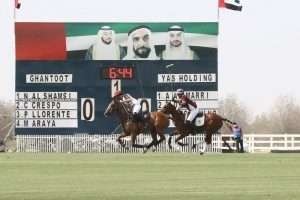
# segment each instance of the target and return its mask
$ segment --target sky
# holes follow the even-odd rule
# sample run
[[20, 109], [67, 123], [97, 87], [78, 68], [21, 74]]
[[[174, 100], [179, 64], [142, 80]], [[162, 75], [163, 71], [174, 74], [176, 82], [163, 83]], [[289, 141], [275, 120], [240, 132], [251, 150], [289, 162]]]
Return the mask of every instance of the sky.
[[[232, 11], [224, 9], [220, 9], [219, 32], [219, 39], [218, 43], [219, 51], [219, 97], [223, 98], [234, 93], [242, 103], [247, 107], [249, 111], [255, 114], [259, 114], [270, 110], [276, 98], [281, 95], [286, 95], [293, 96], [300, 103], [300, 91], [298, 88], [300, 84], [299, 74], [300, 60], [300, 24], [298, 21], [300, 18], [299, 6], [300, 8], [300, 1], [296, 0], [243, 0], [243, 12]], [[0, 0], [0, 22], [1, 26], [0, 37], [0, 100], [14, 100], [14, 77], [15, 73], [14, 64], [14, 36], [13, 23], [14, 17], [12, 0]], [[190, 10], [183, 9], [183, 15], [190, 16]], [[167, 2], [165, 1], [165, 8], [169, 8]], [[70, 0], [64, 0], [65, 3]], [[192, 6], [194, 9], [198, 6]]]
[[300, 72], [300, 53], [299, 49], [300, 43], [300, 24], [298, 20], [300, 17], [299, 7], [300, 1], [294, 0], [287, 0], [283, 1], [277, 0], [243, 0], [243, 11], [240, 13], [222, 10], [220, 14], [219, 60], [219, 96], [223, 98], [230, 93], [236, 94], [239, 99], [248, 107], [250, 111], [256, 114], [269, 111], [276, 98], [281, 95], [293, 96], [300, 105], [300, 92], [299, 88], [300, 82], [299, 76]]

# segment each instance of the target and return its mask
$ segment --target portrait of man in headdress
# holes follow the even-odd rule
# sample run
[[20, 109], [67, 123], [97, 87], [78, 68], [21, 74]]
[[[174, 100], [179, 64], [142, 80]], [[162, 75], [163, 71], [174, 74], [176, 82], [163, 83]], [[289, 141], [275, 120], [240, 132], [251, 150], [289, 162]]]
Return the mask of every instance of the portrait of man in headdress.
[[175, 25], [168, 28], [168, 40], [166, 44], [166, 49], [162, 52], [162, 56], [161, 56], [163, 60], [195, 60], [200, 59], [194, 51], [190, 49], [190, 47], [186, 45], [184, 34], [184, 29], [180, 26]]
[[96, 41], [88, 50], [86, 56], [86, 60], [119, 60], [120, 58], [120, 49], [115, 40], [115, 33], [110, 26], [102, 26], [98, 32]]
[[127, 51], [127, 55], [122, 59], [127, 60], [157, 60], [160, 58], [156, 56], [155, 50], [152, 39], [152, 34], [151, 29], [147, 26], [141, 25], [143, 26], [138, 26], [130, 30], [128, 34]]

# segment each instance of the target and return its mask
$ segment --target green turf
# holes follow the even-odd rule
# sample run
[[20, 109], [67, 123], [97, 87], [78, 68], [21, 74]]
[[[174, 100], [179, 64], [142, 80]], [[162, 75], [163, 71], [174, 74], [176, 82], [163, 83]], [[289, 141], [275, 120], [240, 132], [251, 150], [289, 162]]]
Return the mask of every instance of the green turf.
[[145, 155], [141, 154], [0, 154], [0, 199], [19, 200], [32, 199], [41, 200], [56, 199], [63, 200], [72, 199], [76, 200], [83, 199], [90, 200], [94, 199], [101, 200], [177, 200], [181, 199], [188, 200], [210, 200], [214, 199], [227, 200], [300, 200], [300, 154], [222, 154], [201, 156], [196, 154], [168, 154], [150, 153]]

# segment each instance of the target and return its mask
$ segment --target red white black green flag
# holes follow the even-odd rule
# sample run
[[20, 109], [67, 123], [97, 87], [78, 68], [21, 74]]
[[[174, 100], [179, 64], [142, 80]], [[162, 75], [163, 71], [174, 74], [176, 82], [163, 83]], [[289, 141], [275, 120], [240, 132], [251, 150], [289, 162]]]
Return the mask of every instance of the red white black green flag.
[[242, 9], [242, 5], [240, 0], [219, 0], [219, 7], [221, 8], [225, 8], [233, 10], [241, 11]]

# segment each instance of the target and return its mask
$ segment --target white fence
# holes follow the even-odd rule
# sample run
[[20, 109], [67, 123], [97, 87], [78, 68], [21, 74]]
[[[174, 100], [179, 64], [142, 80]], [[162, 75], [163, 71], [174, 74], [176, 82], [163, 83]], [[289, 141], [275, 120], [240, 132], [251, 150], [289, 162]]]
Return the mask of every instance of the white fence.
[[[128, 149], [128, 150], [121, 147], [116, 141], [117, 135], [99, 135], [78, 134], [74, 135], [17, 135], [17, 152], [60, 152], [85, 153], [89, 152], [102, 153], [132, 153], [141, 152], [144, 150], [131, 147], [131, 141], [127, 139], [124, 140]], [[300, 134], [244, 134], [244, 150], [251, 153], [256, 152], [269, 152], [272, 150], [300, 150]], [[199, 152], [202, 147], [202, 141], [204, 141], [204, 134], [193, 136], [189, 136], [182, 141], [183, 143], [187, 143], [188, 145], [184, 147], [169, 149], [165, 141], [157, 147], [150, 149], [160, 152], [176, 152], [180, 151], [185, 152]], [[217, 134], [213, 136], [212, 145], [207, 147], [207, 152], [223, 152], [221, 151], [228, 148], [223, 145], [222, 137], [230, 139], [227, 141], [234, 150], [235, 142], [232, 140], [231, 135], [221, 135]], [[137, 144], [147, 144], [151, 142], [151, 137], [148, 135], [139, 135], [137, 138]], [[192, 149], [192, 144], [198, 144], [196, 149]], [[172, 145], [174, 148], [174, 136], [172, 139]]]
[[[127, 139], [123, 139], [128, 149], [122, 148], [116, 141], [117, 135], [97, 135], [79, 134], [74, 135], [16, 135], [17, 143], [17, 152], [50, 152], [83, 153], [91, 152], [100, 153], [131, 153], [142, 152], [144, 149], [131, 148], [131, 141]], [[164, 142], [155, 148], [149, 150], [161, 152], [175, 152], [179, 151], [184, 152], [199, 152], [202, 147], [202, 141], [204, 141], [204, 135], [200, 134], [202, 135], [190, 136], [181, 141], [189, 145], [175, 149], [174, 140], [173, 136], [172, 141], [173, 148], [169, 149], [167, 144]], [[221, 135], [214, 135], [213, 138], [212, 145], [208, 146], [207, 152], [221, 152]], [[139, 144], [148, 144], [152, 141], [150, 135], [138, 135], [136, 143]], [[196, 148], [192, 149], [192, 144], [198, 144]]]
[[[244, 142], [244, 148], [246, 151], [251, 153], [256, 152], [269, 152], [272, 150], [280, 150], [291, 151], [300, 150], [300, 134], [245, 134], [243, 138]], [[234, 150], [235, 148], [235, 142], [232, 140], [231, 135], [222, 135], [223, 139], [225, 136], [231, 140], [227, 141]], [[224, 146], [223, 149], [225, 148]]]

